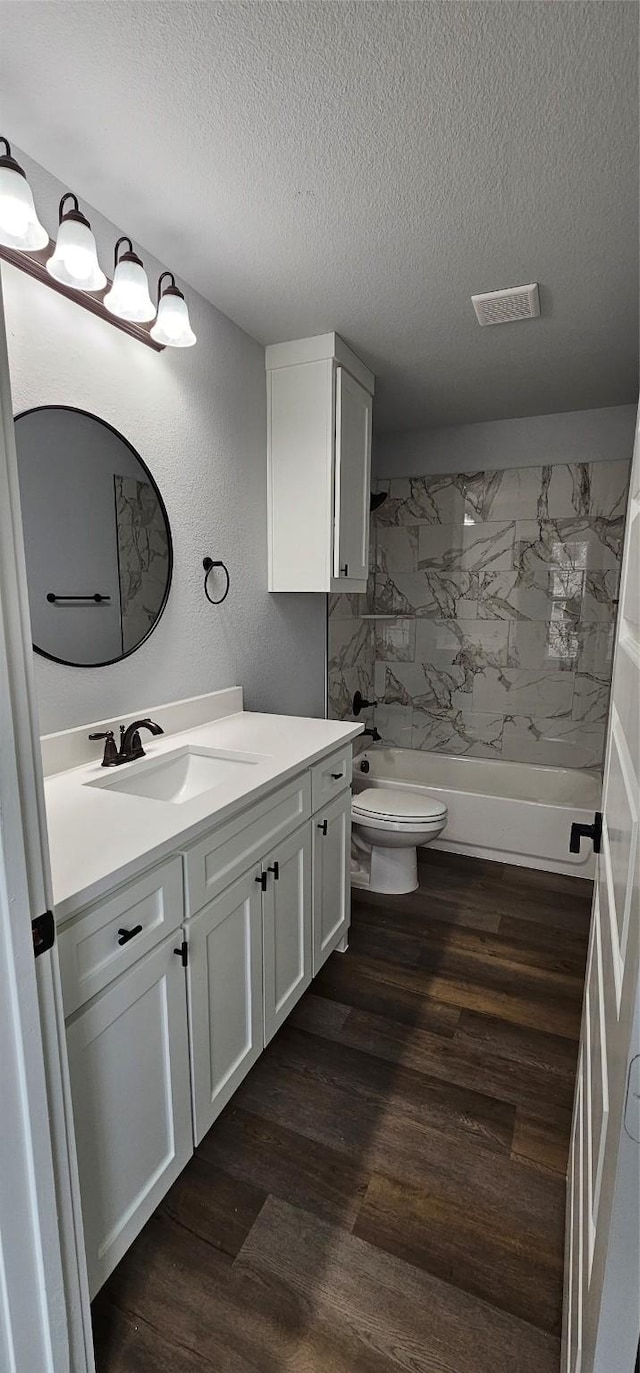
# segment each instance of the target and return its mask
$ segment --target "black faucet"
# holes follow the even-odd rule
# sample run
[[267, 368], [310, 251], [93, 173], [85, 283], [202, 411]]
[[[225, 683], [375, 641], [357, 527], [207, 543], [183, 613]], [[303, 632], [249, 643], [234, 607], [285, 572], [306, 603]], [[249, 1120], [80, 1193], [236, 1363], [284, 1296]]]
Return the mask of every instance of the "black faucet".
[[372, 742], [376, 742], [381, 741], [382, 737], [375, 726], [365, 728], [362, 732], [362, 736], [369, 736], [372, 738]]
[[94, 733], [89, 735], [89, 740], [105, 739], [105, 746], [102, 767], [117, 766], [146, 756], [142, 747], [139, 730], [143, 728], [148, 729], [152, 735], [160, 735], [164, 733], [163, 729], [149, 718], [133, 721], [128, 727], [120, 726], [120, 749], [116, 746], [112, 729], [104, 733]]

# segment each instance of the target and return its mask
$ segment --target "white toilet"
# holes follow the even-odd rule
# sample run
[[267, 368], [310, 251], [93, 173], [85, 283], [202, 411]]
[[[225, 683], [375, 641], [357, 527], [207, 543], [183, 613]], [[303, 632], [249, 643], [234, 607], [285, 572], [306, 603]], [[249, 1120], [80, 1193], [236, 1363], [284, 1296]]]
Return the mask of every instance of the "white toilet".
[[408, 893], [418, 888], [417, 848], [430, 842], [441, 834], [447, 823], [447, 808], [445, 804], [415, 791], [391, 788], [369, 788], [353, 796], [352, 807], [352, 885], [383, 893]]

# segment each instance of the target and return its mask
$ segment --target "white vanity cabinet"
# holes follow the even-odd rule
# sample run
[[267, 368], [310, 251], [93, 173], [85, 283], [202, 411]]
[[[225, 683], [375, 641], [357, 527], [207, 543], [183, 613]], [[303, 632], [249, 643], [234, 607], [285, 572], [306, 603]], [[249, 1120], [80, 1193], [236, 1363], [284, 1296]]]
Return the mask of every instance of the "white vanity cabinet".
[[185, 987], [182, 961], [174, 952], [182, 937], [179, 930], [141, 958], [98, 996], [94, 998], [67, 1023], [67, 1040], [90, 1294], [93, 1298], [187, 1162], [193, 1151]]
[[260, 1054], [264, 1045], [263, 1008], [263, 951], [262, 894], [259, 868], [247, 873], [214, 899], [189, 922], [185, 933], [188, 944], [187, 982], [190, 1026], [194, 1138], [198, 1144]]
[[[306, 821], [189, 921], [184, 928], [188, 952], [187, 978], [193, 1089], [194, 1136], [198, 1144], [309, 983], [313, 974], [313, 941], [311, 821]], [[278, 793], [271, 799], [279, 806]]]
[[273, 345], [266, 348], [267, 402], [269, 591], [365, 592], [368, 578], [372, 403], [375, 377], [338, 335], [328, 334], [291, 343]]
[[174, 853], [91, 904], [60, 929], [58, 939], [90, 1289], [93, 1298], [198, 1145], [333, 948], [345, 945], [349, 919], [349, 866], [351, 746], [343, 746], [210, 830], [184, 851]]
[[339, 795], [314, 816], [313, 841], [314, 906], [313, 934], [313, 975], [317, 974], [331, 952], [346, 941], [350, 919], [351, 790]]
[[269, 855], [264, 865], [266, 884], [263, 900], [264, 1038], [266, 1045], [279, 1028], [303, 992], [310, 984], [313, 973], [312, 941], [312, 852], [310, 823], [307, 823]]

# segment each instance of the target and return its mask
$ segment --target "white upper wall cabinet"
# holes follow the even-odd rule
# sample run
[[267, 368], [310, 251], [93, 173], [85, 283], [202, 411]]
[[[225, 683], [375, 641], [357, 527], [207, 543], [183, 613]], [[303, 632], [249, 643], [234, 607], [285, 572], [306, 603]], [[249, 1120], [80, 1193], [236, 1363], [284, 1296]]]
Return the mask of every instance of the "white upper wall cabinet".
[[364, 592], [367, 584], [368, 562], [373, 375], [337, 335], [332, 333], [309, 339], [267, 347], [269, 591]]

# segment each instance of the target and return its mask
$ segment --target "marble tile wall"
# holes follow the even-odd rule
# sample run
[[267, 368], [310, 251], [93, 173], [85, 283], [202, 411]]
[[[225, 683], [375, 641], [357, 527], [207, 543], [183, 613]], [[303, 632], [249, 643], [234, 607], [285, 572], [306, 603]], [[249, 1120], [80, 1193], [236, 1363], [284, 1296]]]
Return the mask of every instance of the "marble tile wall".
[[[432, 751], [588, 768], [601, 766], [611, 673], [612, 647], [629, 463], [577, 463], [379, 482], [389, 495], [372, 520], [373, 568], [367, 597], [331, 597], [329, 625], [330, 714], [349, 717], [353, 683], [376, 697], [375, 724], [387, 743]], [[371, 612], [391, 618], [368, 620], [361, 618]]]

